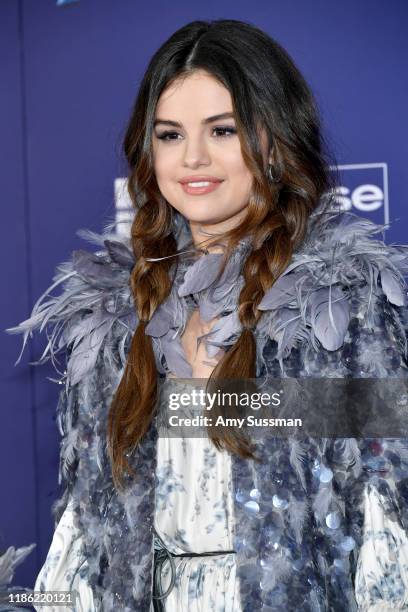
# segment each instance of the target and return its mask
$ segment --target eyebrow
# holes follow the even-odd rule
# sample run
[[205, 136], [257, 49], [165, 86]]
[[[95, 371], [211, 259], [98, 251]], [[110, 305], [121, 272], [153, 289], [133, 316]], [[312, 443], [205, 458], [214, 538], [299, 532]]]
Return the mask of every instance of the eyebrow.
[[[234, 112], [227, 112], [205, 118], [200, 122], [204, 125], [223, 119], [230, 118], [234, 118]], [[156, 119], [153, 124], [153, 127], [156, 127], [159, 123], [175, 127], [182, 128], [182, 124], [178, 122], [170, 120], [162, 119]]]

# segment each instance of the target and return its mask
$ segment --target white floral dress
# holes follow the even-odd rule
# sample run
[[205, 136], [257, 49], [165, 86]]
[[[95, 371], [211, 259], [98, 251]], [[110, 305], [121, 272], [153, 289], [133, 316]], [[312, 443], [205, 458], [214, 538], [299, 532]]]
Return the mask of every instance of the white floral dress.
[[[232, 537], [234, 526], [230, 455], [216, 450], [208, 438], [171, 438], [159, 437], [157, 448], [157, 467], [155, 529], [162, 542], [173, 553], [232, 550]], [[363, 612], [390, 612], [394, 610], [408, 610], [408, 539], [403, 530], [394, 522], [388, 519], [383, 510], [381, 496], [375, 488], [368, 486], [364, 493], [364, 543], [360, 550], [355, 585], [355, 592], [359, 610]], [[214, 556], [174, 558], [176, 571], [174, 587], [163, 601], [165, 612], [241, 612], [239, 593], [239, 582], [236, 578], [235, 553]], [[95, 608], [91, 589], [87, 583], [87, 562], [81, 557], [79, 533], [73, 523], [72, 508], [69, 503], [56, 528], [48, 555], [36, 581], [35, 590], [79, 591], [74, 612], [93, 612]], [[167, 559], [161, 570], [161, 592], [167, 591], [171, 578], [170, 563]], [[41, 606], [36, 610], [46, 612], [60, 612], [62, 607]]]
[[368, 485], [364, 492], [364, 535], [363, 544], [360, 549], [356, 573], [355, 590], [357, 602], [361, 611], [365, 612], [391, 612], [395, 610], [408, 610], [408, 540], [404, 530], [384, 513], [382, 505], [382, 497], [375, 487]]
[[[158, 442], [158, 456], [160, 460], [157, 471], [155, 530], [163, 543], [169, 551], [176, 554], [192, 552], [196, 553], [233, 550], [233, 532], [234, 524], [230, 470], [230, 457], [228, 453], [217, 451], [208, 438], [173, 438], [159, 437]], [[174, 558], [176, 571], [175, 584], [165, 601], [165, 610], [172, 612], [237, 612], [241, 610], [239, 598], [239, 583], [236, 579], [235, 553], [224, 553], [212, 556]], [[167, 559], [161, 570], [163, 593], [167, 590], [171, 579], [170, 563]]]
[[[233, 550], [233, 511], [230, 454], [216, 450], [208, 438], [172, 438], [158, 437], [157, 450], [155, 531], [168, 550], [174, 553], [221, 551]], [[175, 557], [175, 584], [168, 596], [163, 600], [165, 612], [237, 612], [241, 610], [239, 599], [239, 583], [235, 576], [236, 569], [234, 552], [212, 556], [194, 557]], [[79, 594], [76, 601], [75, 612], [92, 612], [95, 608], [91, 589], [87, 584], [87, 562], [81, 557], [79, 533], [74, 525], [72, 508], [69, 503], [55, 531], [47, 558], [36, 580], [35, 590], [55, 590], [68, 591], [76, 589]], [[166, 560], [161, 569], [161, 587], [163, 593], [167, 591], [171, 578], [170, 561]], [[38, 611], [60, 612], [61, 607], [41, 606]]]

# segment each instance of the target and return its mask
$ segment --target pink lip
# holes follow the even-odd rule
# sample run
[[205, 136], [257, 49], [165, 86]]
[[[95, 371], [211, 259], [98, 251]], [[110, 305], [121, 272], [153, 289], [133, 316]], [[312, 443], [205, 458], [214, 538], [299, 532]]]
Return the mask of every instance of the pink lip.
[[[193, 176], [185, 177], [179, 181], [185, 193], [192, 195], [200, 195], [209, 193], [217, 189], [222, 182], [223, 181], [215, 177], [202, 175], [200, 176]], [[207, 186], [203, 187], [193, 187], [187, 184], [190, 182], [199, 182], [197, 181], [203, 182], [203, 181], [211, 183]]]

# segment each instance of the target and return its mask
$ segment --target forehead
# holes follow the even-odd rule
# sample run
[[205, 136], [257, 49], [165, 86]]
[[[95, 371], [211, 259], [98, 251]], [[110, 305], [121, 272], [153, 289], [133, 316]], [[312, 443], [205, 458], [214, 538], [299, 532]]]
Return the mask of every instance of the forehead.
[[[189, 116], [206, 116], [210, 114], [222, 113], [233, 110], [232, 99], [229, 90], [210, 74], [201, 70], [178, 78], [164, 90], [160, 96], [156, 109], [156, 117], [167, 119], [174, 118], [170, 115], [178, 115], [178, 118], [182, 120]], [[182, 118], [180, 115], [181, 111], [183, 114]]]

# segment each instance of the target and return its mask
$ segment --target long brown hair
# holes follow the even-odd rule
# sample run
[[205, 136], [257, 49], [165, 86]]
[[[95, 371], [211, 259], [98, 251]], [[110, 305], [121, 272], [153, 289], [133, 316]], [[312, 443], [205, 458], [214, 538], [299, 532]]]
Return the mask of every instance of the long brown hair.
[[[216, 366], [209, 379], [252, 378], [256, 377], [256, 345], [253, 331], [262, 313], [257, 307], [264, 295], [290, 263], [294, 251], [304, 238], [309, 217], [324, 195], [332, 193], [335, 179], [328, 165], [328, 148], [323, 139], [315, 100], [305, 80], [286, 51], [263, 31], [251, 24], [235, 20], [193, 21], [175, 32], [155, 53], [142, 80], [124, 140], [124, 150], [129, 167], [128, 190], [136, 211], [131, 230], [131, 240], [136, 262], [131, 274], [131, 286], [139, 322], [131, 342], [123, 375], [111, 404], [108, 422], [108, 449], [112, 465], [113, 480], [118, 488], [123, 486], [125, 472], [133, 473], [127, 456], [142, 439], [153, 419], [158, 390], [156, 366], [151, 337], [145, 333], [145, 328], [156, 309], [170, 293], [172, 282], [169, 273], [173, 258], [149, 263], [148, 258], [169, 256], [177, 251], [177, 243], [173, 232], [174, 210], [161, 194], [154, 176], [151, 144], [155, 109], [161, 93], [178, 78], [203, 68], [230, 91], [244, 161], [253, 174], [253, 186], [245, 221], [222, 236], [226, 246], [224, 264], [241, 238], [251, 233], [253, 246], [243, 266], [244, 285], [239, 297], [238, 314], [244, 330]], [[224, 448], [241, 456], [255, 458], [249, 444], [232, 429], [221, 437], [212, 427], [208, 434], [217, 448]], [[260, 146], [259, 127], [265, 128], [273, 160], [273, 180], [268, 178]]]

